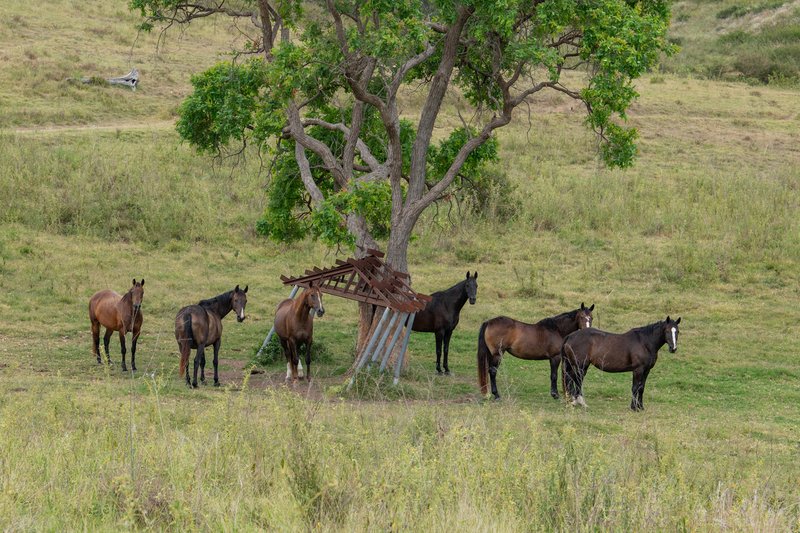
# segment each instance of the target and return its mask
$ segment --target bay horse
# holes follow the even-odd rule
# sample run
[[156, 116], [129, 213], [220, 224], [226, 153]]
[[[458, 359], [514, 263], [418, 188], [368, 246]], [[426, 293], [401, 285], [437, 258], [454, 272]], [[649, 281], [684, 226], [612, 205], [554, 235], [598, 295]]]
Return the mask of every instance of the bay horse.
[[320, 288], [315, 286], [306, 289], [295, 299], [285, 299], [278, 304], [274, 321], [275, 332], [278, 336], [283, 353], [287, 361], [287, 367], [286, 382], [291, 378], [293, 383], [298, 380], [298, 364], [303, 369], [299, 359], [298, 350], [301, 345], [305, 345], [306, 378], [309, 382], [311, 378], [310, 366], [311, 362], [311, 349], [313, 341], [313, 319], [315, 315], [321, 317], [325, 314]]
[[[218, 371], [218, 355], [221, 342], [222, 329], [222, 319], [233, 310], [236, 315], [237, 322], [242, 322], [246, 319], [245, 310], [249, 285], [242, 290], [237, 284], [234, 289], [209, 299], [202, 300], [197, 304], [184, 307], [177, 313], [175, 321], [175, 337], [179, 347], [180, 355], [179, 375], [185, 375], [187, 384], [194, 389], [198, 386], [197, 376], [199, 367], [201, 375], [201, 382], [205, 384], [205, 347], [213, 345], [214, 386], [220, 386]], [[196, 349], [193, 365], [193, 378], [190, 382], [188, 365], [191, 349]]]
[[431, 295], [432, 299], [427, 303], [426, 308], [416, 314], [412, 327], [412, 331], [423, 332], [434, 332], [436, 341], [436, 367], [437, 373], [442, 374], [441, 360], [443, 351], [444, 357], [444, 374], [450, 374], [448, 363], [449, 345], [452, 333], [458, 324], [461, 310], [467, 301], [474, 306], [477, 295], [477, 270], [472, 277], [468, 271], [465, 279], [445, 290], [436, 292]]
[[144, 292], [144, 279], [139, 282], [134, 278], [131, 287], [123, 297], [116, 292], [108, 289], [97, 292], [89, 300], [89, 315], [93, 340], [93, 352], [97, 359], [98, 364], [102, 363], [99, 347], [99, 337], [101, 325], [106, 328], [104, 339], [104, 347], [108, 365], [110, 364], [109, 347], [110, 339], [114, 331], [119, 331], [122, 359], [122, 372], [127, 371], [126, 360], [126, 346], [125, 337], [128, 331], [132, 331], [131, 364], [131, 369], [136, 371], [135, 358], [137, 343], [141, 330], [143, 319], [141, 308]]
[[503, 353], [507, 352], [516, 357], [527, 360], [539, 360], [550, 359], [551, 397], [559, 399], [557, 387], [557, 372], [561, 357], [561, 348], [565, 337], [579, 329], [591, 327], [594, 304], [587, 308], [582, 301], [580, 308], [541, 320], [533, 325], [502, 316], [497, 317], [483, 323], [479, 330], [477, 355], [478, 363], [478, 379], [482, 395], [487, 395], [487, 374], [491, 379], [491, 390], [495, 400], [500, 398], [496, 384], [496, 375]]
[[630, 330], [622, 334], [615, 334], [592, 328], [578, 331], [568, 336], [563, 345], [561, 354], [564, 360], [565, 382], [566, 391], [573, 399], [572, 404], [586, 406], [582, 390], [583, 379], [590, 364], [606, 372], [633, 372], [631, 409], [635, 411], [643, 410], [643, 394], [648, 374], [656, 363], [658, 350], [666, 343], [671, 353], [676, 352], [681, 318], [673, 321], [668, 315], [666, 320]]

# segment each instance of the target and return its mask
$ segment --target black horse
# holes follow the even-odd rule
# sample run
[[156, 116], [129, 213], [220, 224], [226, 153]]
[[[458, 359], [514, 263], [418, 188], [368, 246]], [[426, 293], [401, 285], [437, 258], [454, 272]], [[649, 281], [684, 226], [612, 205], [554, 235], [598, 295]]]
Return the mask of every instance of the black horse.
[[668, 315], [666, 320], [634, 329], [622, 334], [610, 333], [593, 328], [581, 329], [569, 335], [565, 340], [561, 350], [565, 375], [565, 387], [573, 400], [572, 404], [586, 406], [582, 392], [583, 379], [590, 364], [606, 372], [624, 372], [629, 371], [633, 373], [631, 409], [635, 411], [643, 410], [643, 393], [649, 372], [656, 363], [658, 350], [666, 343], [671, 353], [677, 352], [678, 326], [682, 318], [672, 321]]
[[448, 356], [450, 339], [453, 331], [458, 324], [460, 312], [467, 300], [474, 305], [476, 300], [477, 292], [477, 270], [472, 277], [468, 271], [465, 279], [446, 290], [432, 293], [432, 299], [427, 305], [425, 309], [417, 313], [412, 327], [412, 331], [423, 332], [434, 332], [436, 339], [436, 368], [438, 373], [442, 374], [441, 359], [443, 345], [444, 353], [444, 373], [449, 375]]

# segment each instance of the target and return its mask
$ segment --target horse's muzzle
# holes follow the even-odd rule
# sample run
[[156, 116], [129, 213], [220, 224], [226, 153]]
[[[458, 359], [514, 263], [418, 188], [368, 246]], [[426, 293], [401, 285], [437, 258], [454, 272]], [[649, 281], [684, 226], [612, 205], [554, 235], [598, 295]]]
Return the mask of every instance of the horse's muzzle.
[[317, 311], [317, 315], [318, 317], [322, 317], [323, 316], [325, 312], [324, 309], [318, 309]]
[[476, 300], [476, 298], [470, 298], [469, 301], [470, 304], [473, 305], [475, 304]]
[[236, 318], [238, 320], [236, 321], [240, 323], [244, 321], [246, 317], [238, 316], [238, 314]]
[[670, 353], [676, 353], [678, 349], [677, 348], [677, 347], [674, 348], [670, 347], [669, 350]]

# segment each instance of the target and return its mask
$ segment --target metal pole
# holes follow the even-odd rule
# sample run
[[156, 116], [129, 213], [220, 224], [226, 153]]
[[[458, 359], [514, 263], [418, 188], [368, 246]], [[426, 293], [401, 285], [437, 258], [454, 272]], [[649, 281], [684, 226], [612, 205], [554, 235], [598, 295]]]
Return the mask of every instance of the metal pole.
[[377, 361], [379, 356], [382, 352], [387, 339], [399, 317], [402, 314], [393, 310], [392, 313], [392, 317], [383, 334], [375, 348], [371, 360], [371, 364]]
[[380, 372], [384, 371], [387, 365], [389, 357], [398, 339], [400, 334], [403, 329], [403, 326], [409, 316], [408, 313], [403, 313], [399, 324], [389, 344], [386, 348], [383, 356], [379, 370]]
[[360, 356], [347, 387], [348, 391], [354, 383], [357, 372], [362, 368], [365, 363], [369, 358], [369, 354], [373, 345], [380, 334], [390, 309], [387, 307], [384, 312], [366, 347]]
[[406, 353], [414, 320], [415, 318], [415, 314], [411, 314], [408, 322], [406, 328], [406, 332], [403, 344], [399, 355], [395, 363], [395, 373], [393, 383], [396, 386], [399, 382], [399, 378], [405, 354]]
[[360, 370], [369, 358], [370, 353], [372, 350], [376, 340], [380, 335], [383, 329], [383, 326], [390, 311], [390, 308], [386, 307], [384, 311], [378, 324], [367, 346], [364, 351], [360, 360], [356, 368], [356, 371]]
[[[269, 343], [273, 334], [275, 330], [274, 323], [265, 339], [261, 347], [257, 353], [256, 357], [260, 357], [263, 351]], [[295, 285], [292, 289], [289, 295], [288, 299], [293, 299], [299, 290], [299, 286]]]

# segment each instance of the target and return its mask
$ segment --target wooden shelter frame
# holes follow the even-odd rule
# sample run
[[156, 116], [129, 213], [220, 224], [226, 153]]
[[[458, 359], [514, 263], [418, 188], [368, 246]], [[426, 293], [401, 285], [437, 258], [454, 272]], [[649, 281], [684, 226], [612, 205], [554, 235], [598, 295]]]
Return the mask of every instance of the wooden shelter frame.
[[[398, 383], [401, 370], [416, 313], [424, 309], [432, 297], [413, 291], [409, 285], [410, 278], [407, 273], [396, 271], [382, 261], [384, 254], [378, 250], [368, 249], [365, 257], [357, 259], [337, 260], [335, 265], [325, 269], [314, 267], [298, 277], [280, 276], [284, 285], [294, 285], [288, 298], [294, 298], [300, 288], [318, 287], [322, 293], [371, 304], [385, 309], [362, 351], [356, 357], [348, 388], [354, 383], [355, 375], [364, 367], [380, 361], [379, 371], [384, 372], [392, 352], [404, 329], [403, 341], [394, 366], [394, 384]], [[274, 332], [273, 325], [258, 352], [258, 357], [269, 343]]]

